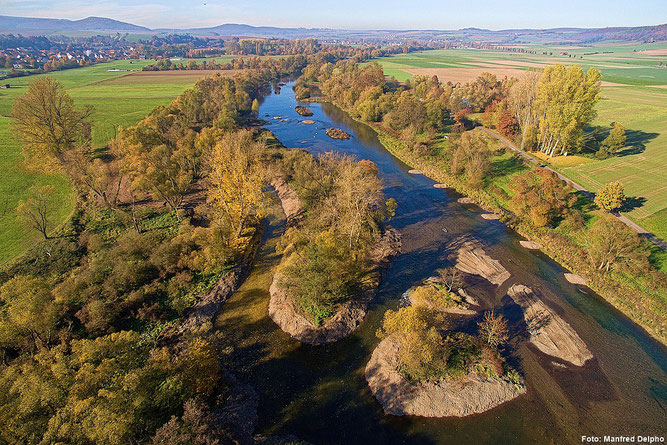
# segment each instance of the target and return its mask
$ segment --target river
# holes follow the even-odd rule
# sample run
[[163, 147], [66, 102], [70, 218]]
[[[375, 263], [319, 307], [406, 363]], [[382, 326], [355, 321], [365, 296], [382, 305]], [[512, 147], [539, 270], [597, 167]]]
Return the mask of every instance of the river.
[[[442, 444], [542, 444], [581, 443], [581, 436], [626, 435], [667, 435], [667, 350], [636, 325], [589, 289], [570, 284], [563, 277], [563, 268], [542, 253], [521, 248], [519, 236], [499, 222], [482, 219], [480, 208], [455, 202], [459, 195], [448, 189], [435, 189], [431, 179], [407, 173], [409, 168], [382, 147], [373, 129], [351, 119], [346, 113], [330, 104], [309, 104], [315, 124], [306, 125], [294, 109], [297, 103], [290, 83], [265, 98], [260, 107], [260, 117], [285, 146], [305, 148], [314, 154], [335, 151], [374, 161], [384, 182], [384, 193], [398, 202], [397, 214], [389, 223], [402, 233], [403, 250], [388, 269], [366, 318], [352, 336], [324, 347], [303, 345], [283, 333], [268, 316], [268, 291], [273, 269], [280, 260], [274, 248], [284, 226], [284, 217], [274, 204], [262, 244], [248, 279], [221, 309], [216, 323], [231, 351], [227, 360], [241, 379], [253, 385], [260, 394], [257, 434], [292, 434], [315, 444], [397, 443]], [[506, 306], [506, 288], [515, 283], [524, 284], [539, 292], [544, 301], [575, 329], [596, 357], [583, 367], [563, 366], [524, 342], [518, 343], [514, 357], [524, 376], [528, 390], [525, 395], [483, 414], [460, 418], [434, 419], [385, 415], [365, 384], [364, 367], [379, 340], [374, 335], [386, 310], [397, 308], [399, 297], [411, 286], [445, 265], [453, 240], [468, 237], [482, 240], [489, 255], [500, 261], [513, 277], [492, 292], [486, 306]], [[324, 132], [328, 127], [342, 128], [353, 136], [348, 141], [331, 140]]]

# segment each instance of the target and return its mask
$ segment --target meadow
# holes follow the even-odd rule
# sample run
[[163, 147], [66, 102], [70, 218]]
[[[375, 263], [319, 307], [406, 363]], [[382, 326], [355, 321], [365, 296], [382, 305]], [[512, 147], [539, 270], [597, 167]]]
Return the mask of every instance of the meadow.
[[605, 183], [618, 180], [623, 183], [631, 204], [625, 213], [632, 220], [663, 239], [667, 239], [667, 168], [667, 100], [667, 44], [631, 44], [609, 43], [592, 46], [575, 47], [524, 45], [525, 49], [535, 51], [536, 55], [501, 50], [456, 49], [428, 51], [393, 56], [377, 60], [383, 67], [385, 74], [404, 81], [418, 74], [437, 75], [440, 81], [464, 82], [476, 78], [483, 70], [499, 76], [518, 77], [528, 69], [539, 69], [552, 63], [579, 64], [585, 69], [592, 67], [600, 69], [603, 75], [602, 99], [597, 106], [597, 117], [592, 124], [608, 127], [612, 121], [619, 121], [626, 127], [628, 139], [626, 148], [613, 158], [602, 160], [589, 156], [573, 156], [545, 159], [551, 166], [593, 192], [598, 191]]
[[[118, 126], [129, 126], [146, 116], [155, 106], [167, 104], [187, 88], [193, 85], [198, 79], [212, 72], [200, 72], [174, 71], [151, 73], [140, 72], [142, 67], [155, 62], [151, 60], [120, 60], [87, 67], [54, 72], [46, 74], [60, 81], [78, 105], [91, 105], [95, 107], [93, 118], [93, 143], [96, 148], [104, 147], [110, 139], [115, 136]], [[25, 92], [28, 85], [37, 76], [30, 76], [2, 81], [10, 85], [9, 89], [0, 90], [0, 169], [2, 176], [0, 183], [0, 264], [12, 259], [23, 252], [41, 236], [21, 225], [14, 210], [20, 200], [25, 198], [31, 185], [53, 185], [57, 192], [52, 204], [54, 227], [66, 220], [73, 210], [76, 199], [71, 184], [62, 174], [30, 171], [23, 166], [20, 143], [11, 135], [10, 118], [11, 109], [14, 99]]]

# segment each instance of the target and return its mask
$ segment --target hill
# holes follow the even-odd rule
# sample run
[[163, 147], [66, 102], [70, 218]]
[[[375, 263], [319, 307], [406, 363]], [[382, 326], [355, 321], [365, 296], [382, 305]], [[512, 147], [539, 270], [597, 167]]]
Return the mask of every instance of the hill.
[[104, 31], [141, 32], [152, 32], [149, 28], [144, 27], [112, 19], [100, 17], [89, 17], [78, 20], [39, 18], [4, 16], [0, 16], [0, 33], [22, 34], [21, 33], [35, 34], [35, 32], [44, 32], [49, 33], [61, 31]]
[[456, 30], [348, 30], [321, 28], [287, 28], [241, 24], [223, 24], [212, 27], [182, 29], [176, 28], [163, 28], [153, 29], [103, 17], [93, 17], [77, 20], [0, 16], [0, 34], [13, 34], [34, 35], [81, 31], [96, 32], [121, 32], [151, 34], [188, 34], [196, 36], [227, 36], [273, 38], [303, 38], [312, 37], [326, 40], [330, 39], [354, 41], [392, 41], [405, 42], [416, 39], [433, 40], [444, 40], [463, 43], [472, 42], [484, 42], [492, 44], [520, 44], [527, 43], [550, 44], [582, 44], [613, 40], [622, 41], [657, 42], [667, 41], [667, 24], [653, 26], [597, 28], [593, 29], [579, 28], [525, 29], [492, 30], [476, 28], [468, 28]]

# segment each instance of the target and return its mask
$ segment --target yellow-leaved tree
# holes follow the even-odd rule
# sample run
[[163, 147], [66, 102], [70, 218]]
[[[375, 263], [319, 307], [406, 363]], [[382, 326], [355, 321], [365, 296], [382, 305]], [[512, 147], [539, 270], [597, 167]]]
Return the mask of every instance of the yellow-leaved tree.
[[264, 144], [255, 140], [251, 131], [246, 130], [225, 134], [213, 148], [208, 155], [208, 163], [210, 170], [208, 178], [209, 183], [207, 201], [211, 209], [211, 219], [217, 223], [223, 235], [228, 234], [236, 238], [240, 237], [252, 217], [260, 217], [267, 198], [263, 190], [266, 178], [266, 171], [261, 162], [262, 153], [265, 149]]

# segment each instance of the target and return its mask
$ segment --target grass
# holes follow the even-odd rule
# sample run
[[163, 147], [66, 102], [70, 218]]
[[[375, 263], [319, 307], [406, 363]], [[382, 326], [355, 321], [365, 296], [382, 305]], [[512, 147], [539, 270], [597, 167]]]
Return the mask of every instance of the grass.
[[[642, 45], [601, 45], [563, 50], [558, 47], [534, 46], [525, 45], [526, 49], [537, 51], [536, 55], [497, 50], [457, 49], [434, 50], [407, 54], [394, 55], [376, 60], [383, 66], [386, 75], [393, 76], [402, 81], [413, 76], [405, 70], [418, 69], [437, 69], [441, 81], [447, 81], [447, 68], [454, 70], [469, 69], [472, 77], [476, 77], [473, 73], [481, 68], [502, 73], [503, 69], [525, 70], [530, 69], [538, 69], [554, 63], [577, 64], [586, 69], [594, 66], [602, 71], [604, 81], [626, 85], [667, 85], [667, 68], [658, 66], [659, 62], [664, 61], [664, 56], [645, 54], [637, 51], [665, 48], [665, 44], [646, 44]], [[561, 51], [566, 51], [569, 55], [560, 55]]]
[[667, 163], [667, 90], [663, 89], [642, 87], [613, 87], [603, 89], [603, 99], [597, 107], [598, 115], [594, 124], [607, 125], [617, 119], [626, 127], [628, 134], [628, 147], [617, 156], [604, 160], [596, 160], [576, 166], [563, 166], [560, 170], [567, 176], [593, 192], [598, 191], [606, 182], [619, 181], [624, 185], [626, 195], [638, 201], [636, 207], [626, 213], [628, 217], [663, 239], [667, 239], [667, 224], [665, 224], [665, 209], [667, 209]]
[[[201, 76], [170, 75], [167, 71], [152, 83], [148, 81], [152, 76], [141, 77], [141, 82], [127, 81], [133, 71], [140, 71], [144, 66], [155, 62], [151, 60], [131, 61], [121, 60], [85, 67], [46, 74], [61, 82], [78, 105], [90, 105], [95, 106], [93, 134], [93, 143], [96, 148], [104, 147], [115, 135], [118, 127], [132, 125], [145, 116], [156, 106], [167, 104], [188, 87], [194, 84]], [[3, 176], [0, 186], [0, 264], [7, 262], [23, 252], [42, 236], [33, 231], [26, 230], [18, 221], [14, 210], [19, 200], [25, 198], [31, 185], [53, 184], [57, 191], [54, 209], [54, 226], [63, 223], [71, 213], [76, 199], [70, 182], [62, 175], [28, 171], [23, 167], [20, 143], [11, 136], [9, 116], [14, 99], [24, 93], [28, 85], [36, 76], [4, 80], [12, 87], [0, 92], [0, 166]], [[107, 71], [111, 69], [131, 71]]]
[[[663, 239], [667, 239], [667, 105], [667, 89], [654, 87], [667, 85], [667, 67], [658, 68], [658, 64], [665, 56], [646, 54], [639, 51], [667, 48], [666, 43], [648, 44], [611, 42], [575, 48], [539, 45], [521, 45], [537, 54], [514, 53], [509, 51], [465, 49], [439, 50], [397, 55], [376, 60], [383, 66], [386, 74], [403, 81], [413, 76], [405, 70], [419, 69], [436, 69], [440, 80], [446, 83], [448, 71], [455, 78], [461, 78], [461, 73], [469, 72], [472, 79], [476, 76], [481, 66], [499, 74], [505, 68], [524, 70], [537, 68], [554, 63], [577, 63], [585, 69], [594, 66], [601, 70], [604, 82], [612, 82], [621, 86], [603, 86], [602, 99], [597, 106], [598, 115], [593, 124], [608, 127], [612, 121], [619, 121], [626, 127], [628, 134], [628, 147], [615, 157], [604, 160], [575, 155], [548, 159], [551, 166], [591, 191], [596, 192], [607, 182], [616, 181], [623, 183], [627, 195], [632, 198], [633, 207], [625, 213], [632, 220]], [[562, 50], [576, 57], [559, 55]], [[546, 161], [545, 157], [534, 153], [536, 157]]]

